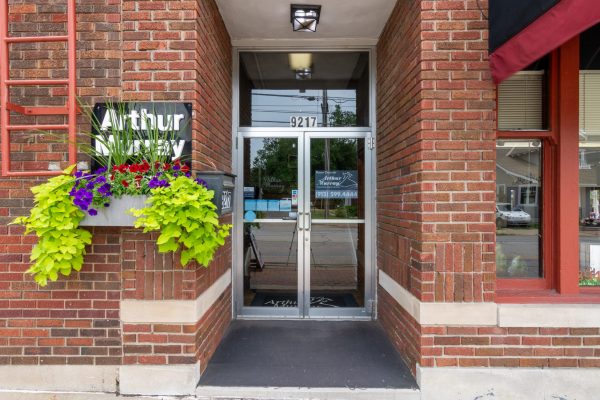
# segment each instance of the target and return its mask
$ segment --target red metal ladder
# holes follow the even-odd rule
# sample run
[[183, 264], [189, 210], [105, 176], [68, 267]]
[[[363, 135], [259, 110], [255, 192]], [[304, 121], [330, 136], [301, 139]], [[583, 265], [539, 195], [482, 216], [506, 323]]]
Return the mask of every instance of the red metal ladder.
[[[0, 0], [0, 134], [2, 158], [1, 169], [1, 176], [43, 176], [60, 174], [60, 171], [10, 171], [10, 131], [59, 130], [68, 132], [68, 154], [69, 164], [75, 164], [77, 156], [76, 139], [76, 116], [77, 112], [76, 87], [76, 0], [67, 0], [67, 34], [60, 36], [43, 36], [9, 37], [9, 11], [8, 0]], [[9, 47], [11, 43], [33, 43], [36, 42], [66, 42], [68, 55], [68, 79], [27, 79], [11, 80], [9, 70], [10, 66]], [[10, 102], [9, 91], [11, 86], [37, 86], [35, 85], [52, 86], [67, 86], [67, 101], [65, 107], [25, 107]], [[11, 125], [10, 120], [10, 111], [26, 115], [67, 115], [68, 119], [66, 124], [58, 125]]]

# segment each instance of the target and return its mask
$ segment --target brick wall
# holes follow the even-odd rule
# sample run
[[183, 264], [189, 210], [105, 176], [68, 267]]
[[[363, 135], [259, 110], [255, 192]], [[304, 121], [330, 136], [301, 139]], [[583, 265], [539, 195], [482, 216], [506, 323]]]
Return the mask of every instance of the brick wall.
[[[155, 244], [156, 234], [144, 234], [133, 229], [93, 228], [93, 243], [89, 248], [82, 271], [40, 289], [24, 271], [29, 267], [29, 254], [36, 238], [23, 235], [23, 227], [6, 225], [15, 217], [27, 213], [32, 204], [29, 188], [40, 183], [42, 179], [0, 178], [0, 364], [186, 364], [201, 360], [204, 369], [231, 318], [231, 288], [227, 289], [205, 316], [194, 325], [121, 324], [118, 303], [125, 299], [148, 300], [194, 300], [232, 266], [230, 241], [218, 252], [210, 269], [193, 265], [181, 270], [177, 257], [157, 253]], [[77, 3], [78, 33], [78, 95], [86, 105], [105, 100], [184, 101], [193, 103], [193, 168], [231, 170], [231, 53], [230, 40], [213, 0], [176, 1], [91, 0]], [[66, 2], [10, 0], [11, 36], [66, 32]], [[11, 46], [12, 78], [66, 78], [66, 51], [63, 43]], [[14, 169], [48, 169], [50, 162], [60, 162], [61, 168], [66, 166], [66, 145], [48, 141], [47, 136], [16, 132], [12, 148]], [[35, 87], [14, 91], [13, 102], [24, 105], [56, 105], [64, 100], [64, 89]], [[61, 123], [64, 117], [38, 117], [37, 123]], [[13, 122], [26, 123], [36, 120], [14, 114]], [[83, 117], [79, 122], [80, 129], [89, 130]], [[231, 223], [231, 217], [225, 217], [222, 222]]]
[[[29, 188], [43, 181], [39, 179], [0, 178], [0, 303], [0, 364], [120, 364], [122, 352], [119, 311], [119, 301], [121, 297], [121, 268], [119, 258], [119, 230], [103, 229], [96, 230], [86, 263], [81, 272], [40, 289], [24, 271], [29, 267], [29, 254], [36, 238], [32, 236], [23, 236], [23, 227], [7, 225], [12, 219], [27, 212], [32, 203]], [[78, 93], [86, 103], [105, 96], [117, 96], [120, 90], [120, 8], [118, 3], [104, 0], [94, 0], [78, 5]], [[13, 36], [59, 34], [66, 32], [66, 2], [54, 1], [10, 1], [10, 31]], [[11, 77], [17, 79], [34, 78], [66, 78], [66, 48], [64, 43], [11, 45]], [[66, 166], [66, 146], [31, 132], [16, 132], [11, 147], [13, 170], [48, 169], [50, 162], [61, 162], [62, 167]], [[65, 92], [63, 87], [30, 87], [11, 91], [12, 102], [23, 105], [64, 105]], [[63, 123], [63, 117], [37, 117], [37, 123]], [[34, 119], [13, 114], [13, 123], [32, 123]]]
[[399, 1], [381, 37], [378, 46], [378, 140], [378, 154], [379, 266], [413, 294], [423, 301], [492, 301], [494, 289], [494, 231], [495, 180], [494, 126], [495, 88], [491, 81], [487, 61], [487, 22], [475, 1], [455, 0], [451, 1]]
[[524, 328], [476, 327], [422, 327], [422, 354], [421, 365], [426, 366], [494, 367], [580, 367], [600, 367], [600, 328], [540, 328], [530, 327]]
[[377, 140], [377, 178], [378, 266], [418, 297], [421, 290], [419, 283], [420, 263], [417, 257], [422, 228], [420, 219], [419, 176], [422, 162], [419, 157], [422, 145], [419, 121], [421, 109], [420, 72], [420, 1], [408, 0], [398, 2], [380, 38], [377, 48]]
[[427, 262], [423, 277], [423, 300], [466, 302], [494, 301], [495, 280], [495, 102], [496, 94], [489, 70], [487, 49], [488, 45], [486, 7], [474, 0], [421, 1], [422, 53], [422, 123], [424, 141], [422, 181], [427, 182], [424, 192], [435, 193], [438, 198], [423, 203], [423, 257]]
[[[378, 267], [421, 302], [481, 303], [495, 301], [495, 88], [489, 72], [487, 48], [487, 2], [471, 0], [429, 1], [404, 0], [398, 3], [378, 43]], [[421, 325], [379, 285], [378, 296], [378, 314], [382, 325], [413, 371], [418, 363], [423, 367], [573, 367], [590, 368], [600, 366], [599, 328], [527, 327]]]

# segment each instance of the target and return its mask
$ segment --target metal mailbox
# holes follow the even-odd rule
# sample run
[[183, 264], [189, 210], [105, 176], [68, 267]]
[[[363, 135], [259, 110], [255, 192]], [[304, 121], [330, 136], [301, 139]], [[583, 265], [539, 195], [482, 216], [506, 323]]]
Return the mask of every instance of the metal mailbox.
[[235, 182], [235, 175], [221, 171], [202, 171], [197, 173], [196, 177], [205, 181], [209, 190], [213, 190], [215, 194], [212, 202], [217, 206], [217, 211], [220, 216], [233, 212], [233, 205]]

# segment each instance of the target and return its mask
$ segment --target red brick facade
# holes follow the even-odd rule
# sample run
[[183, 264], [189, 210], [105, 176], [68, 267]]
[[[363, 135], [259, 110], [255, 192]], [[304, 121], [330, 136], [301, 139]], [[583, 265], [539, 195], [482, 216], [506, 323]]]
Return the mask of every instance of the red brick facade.
[[495, 172], [495, 129], [494, 122], [495, 88], [490, 79], [487, 61], [487, 24], [475, 1], [400, 1], [380, 39], [378, 47], [378, 155], [379, 165], [378, 176], [379, 234], [382, 239], [379, 244], [379, 267], [422, 301], [454, 302], [492, 301], [494, 292]]
[[[113, 228], [92, 228], [93, 238], [81, 272], [40, 288], [25, 274], [34, 237], [24, 236], [22, 227], [6, 225], [14, 218], [27, 212], [32, 203], [29, 188], [41, 182], [37, 179], [0, 178], [0, 364], [84, 364], [107, 365], [134, 364], [192, 364], [200, 361], [201, 368], [205, 368], [231, 318], [231, 287], [227, 288], [196, 325], [168, 324], [122, 324], [120, 317], [120, 300], [195, 300], [232, 266], [230, 241], [218, 252], [210, 268], [192, 267], [181, 269], [176, 256], [157, 253], [154, 236], [136, 230]], [[77, 5], [78, 62], [78, 95], [86, 105], [105, 100], [185, 101], [194, 104], [193, 141], [194, 168], [231, 170], [231, 42], [214, 1], [129, 1], [95, 0]], [[60, 78], [66, 76], [66, 50], [62, 42], [11, 46], [11, 78]], [[10, 35], [36, 35], [42, 32], [66, 32], [66, 2], [31, 2], [10, 0]], [[60, 167], [66, 167], [66, 146], [29, 133], [15, 133], [11, 139], [12, 169], [48, 169], [50, 162], [61, 162]], [[11, 91], [13, 102], [25, 105], [58, 105], [65, 101], [63, 88], [46, 89], [33, 87]], [[37, 123], [62, 123], [63, 117], [38, 117]], [[12, 121], [24, 123], [33, 120], [15, 114]], [[81, 129], [90, 130], [82, 118]]]
[[[377, 195], [377, 269], [397, 283], [403, 296], [419, 305], [494, 305], [497, 299], [495, 266], [495, 190], [496, 88], [491, 79], [488, 62], [487, 0], [398, 0], [377, 44]], [[43, 179], [0, 178], [0, 364], [62, 365], [199, 365], [203, 371], [231, 321], [232, 287], [230, 283], [196, 323], [122, 322], [122, 301], [194, 301], [222, 278], [233, 266], [231, 240], [219, 250], [210, 268], [180, 267], [176, 256], [157, 253], [154, 234], [122, 228], [93, 228], [93, 243], [89, 248], [82, 271], [40, 289], [25, 272], [29, 266], [29, 254], [36, 239], [8, 222], [26, 213], [32, 204], [30, 189]], [[215, 0], [92, 0], [78, 3], [78, 95], [87, 105], [104, 100], [189, 102], [193, 104], [193, 170], [232, 170], [232, 46]], [[418, 312], [403, 306], [383, 284], [377, 286], [377, 318], [415, 375], [420, 367], [600, 367], [600, 327], [501, 326], [497, 324], [420, 323]], [[12, 78], [65, 78], [66, 59], [64, 44], [47, 43], [38, 45], [15, 45], [11, 51]], [[65, 30], [65, 6], [52, 1], [11, 0], [10, 33], [16, 36]], [[66, 167], [66, 146], [41, 135], [15, 132], [11, 142], [12, 169], [21, 170]], [[64, 101], [64, 88], [29, 88], [12, 90], [13, 102], [25, 105], [57, 105]], [[37, 117], [39, 123], [63, 123], [63, 116]], [[15, 116], [15, 122], [30, 123], [33, 117]], [[81, 118], [81, 129], [88, 129]]]
[[[496, 90], [488, 71], [486, 3], [473, 0], [427, 1], [399, 1], [378, 43], [378, 267], [421, 302], [450, 303], [480, 303], [495, 301], [495, 108]], [[598, 328], [560, 327], [525, 327], [422, 325], [379, 285], [378, 296], [378, 317], [401, 354], [415, 372], [417, 364], [424, 367], [599, 367]]]

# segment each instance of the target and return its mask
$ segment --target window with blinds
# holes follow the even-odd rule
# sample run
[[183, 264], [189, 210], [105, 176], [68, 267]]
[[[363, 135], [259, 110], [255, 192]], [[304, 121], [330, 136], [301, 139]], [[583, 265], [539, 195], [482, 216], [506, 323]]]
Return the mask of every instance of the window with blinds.
[[498, 87], [498, 126], [499, 130], [541, 130], [545, 129], [544, 94], [544, 81], [545, 71], [539, 70], [537, 71], [522, 71], [501, 83]]
[[600, 136], [600, 70], [580, 70], [579, 91], [579, 116], [580, 134], [585, 138], [591, 136]]

